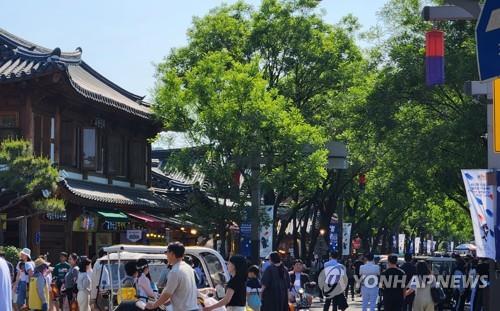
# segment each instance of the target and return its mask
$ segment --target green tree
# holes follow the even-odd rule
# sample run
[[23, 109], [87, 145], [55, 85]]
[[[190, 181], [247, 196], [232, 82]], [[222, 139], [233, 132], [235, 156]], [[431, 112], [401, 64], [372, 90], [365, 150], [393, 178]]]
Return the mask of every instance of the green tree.
[[[29, 142], [22, 140], [5, 140], [0, 143], [0, 212], [17, 206], [24, 201], [28, 202], [29, 207], [25, 212], [27, 216], [43, 212], [63, 210], [65, 205], [61, 200], [54, 198], [58, 174], [57, 169], [53, 168], [48, 159], [34, 156], [32, 147]], [[0, 243], [3, 243], [3, 227], [0, 219]]]

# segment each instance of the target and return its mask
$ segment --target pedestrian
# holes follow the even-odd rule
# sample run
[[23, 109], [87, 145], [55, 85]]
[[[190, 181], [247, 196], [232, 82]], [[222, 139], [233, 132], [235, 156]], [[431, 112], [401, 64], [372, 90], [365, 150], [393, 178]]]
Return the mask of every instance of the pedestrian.
[[0, 310], [12, 311], [12, 293], [11, 274], [6, 260], [2, 257], [0, 257], [0, 298], [1, 296], [0, 303]]
[[16, 302], [17, 307], [20, 311], [26, 305], [27, 299], [27, 288], [29, 280], [34, 274], [34, 269], [35, 267], [33, 262], [31, 259], [31, 250], [27, 248], [23, 248], [19, 255], [20, 257], [20, 262], [16, 265], [16, 269], [17, 273], [16, 282], [13, 287], [15, 289], [17, 297]]
[[388, 267], [382, 274], [383, 279], [385, 280], [381, 283], [384, 284], [383, 293], [383, 297], [384, 311], [401, 311], [404, 301], [405, 281], [404, 283], [405, 276], [405, 272], [397, 266], [398, 260], [397, 255], [389, 255], [388, 258]]
[[330, 254], [330, 260], [325, 263], [323, 271], [319, 274], [318, 283], [325, 297], [325, 302], [323, 307], [323, 311], [328, 311], [332, 305], [333, 310], [341, 309], [342, 311], [348, 308], [348, 304], [344, 293], [348, 281], [345, 266], [338, 262], [340, 256], [337, 251], [332, 251]]
[[50, 264], [41, 257], [37, 258], [34, 263], [35, 267], [33, 277], [30, 281], [29, 286], [29, 295], [28, 304], [30, 310], [36, 310], [49, 311], [49, 302], [50, 298], [49, 293], [49, 284], [47, 280], [47, 276], [50, 271], [49, 268]]
[[248, 268], [248, 277], [246, 285], [247, 299], [247, 306], [253, 311], [260, 311], [262, 304], [261, 297], [261, 284], [259, 280], [259, 270], [258, 266], [254, 265]]
[[453, 284], [459, 285], [455, 289], [454, 287], [453, 295], [455, 302], [455, 306], [454, 311], [464, 311], [466, 298], [464, 283], [464, 279], [466, 275], [466, 263], [462, 258], [458, 257], [456, 259], [456, 265], [454, 269], [452, 274], [454, 282]]
[[231, 277], [226, 287], [226, 293], [223, 299], [215, 304], [203, 308], [203, 311], [210, 311], [225, 306], [227, 311], [246, 311], [246, 292], [247, 268], [247, 263], [245, 257], [236, 254], [229, 259], [228, 270], [231, 275]]
[[374, 263], [374, 256], [371, 252], [365, 256], [367, 262], [360, 267], [361, 286], [362, 304], [362, 310], [367, 311], [369, 307], [371, 311], [375, 311], [377, 304], [377, 300], [379, 292], [379, 286], [380, 266]]
[[81, 257], [79, 263], [79, 271], [77, 281], [77, 288], [78, 290], [77, 299], [79, 311], [90, 311], [90, 296], [92, 285], [91, 277], [92, 273], [92, 267], [91, 265], [92, 261], [87, 257]]
[[[411, 254], [407, 253], [406, 253], [404, 257], [405, 262], [401, 267], [401, 268], [405, 273], [405, 285], [407, 288], [410, 282], [410, 281], [416, 273], [416, 268]], [[410, 295], [405, 296], [403, 307], [403, 311], [412, 311], [412, 307], [415, 295], [415, 293], [411, 293]]]
[[278, 252], [272, 252], [269, 256], [271, 265], [265, 270], [261, 281], [262, 283], [262, 304], [261, 311], [288, 311], [288, 291], [290, 282], [288, 273], [286, 269], [283, 265], [280, 256]]
[[183, 261], [183, 259], [185, 252], [185, 248], [183, 244], [179, 242], [173, 242], [168, 245], [167, 250], [167, 256], [168, 262], [172, 265], [172, 269], [168, 274], [167, 284], [159, 298], [155, 303], [148, 302], [146, 306], [147, 309], [155, 309], [164, 304], [170, 299], [173, 311], [190, 311], [199, 310], [197, 302], [198, 291], [196, 285], [193, 269]]
[[63, 307], [63, 299], [64, 295], [62, 295], [62, 287], [64, 283], [64, 280], [65, 276], [71, 268], [71, 265], [67, 262], [68, 258], [68, 253], [64, 252], [61, 252], [59, 256], [59, 263], [57, 263], [54, 267], [53, 273], [55, 278], [55, 283], [57, 290], [57, 300], [58, 306], [61, 310]]
[[346, 273], [348, 280], [348, 282], [345, 291], [345, 295], [346, 299], [348, 298], [349, 294], [349, 289], [351, 292], [352, 301], [354, 301], [355, 293], [355, 268], [353, 264], [351, 259], [348, 259], [345, 266], [346, 268]]
[[413, 311], [435, 311], [435, 305], [431, 293], [431, 288], [436, 287], [436, 281], [429, 268], [425, 261], [419, 261], [416, 266], [416, 273], [410, 282], [409, 287], [406, 291], [405, 295], [415, 292], [415, 298], [413, 304]]
[[71, 267], [64, 277], [64, 292], [67, 298], [68, 303], [70, 307], [75, 304], [77, 296], [77, 282], [79, 270], [78, 264], [79, 256], [75, 253], [69, 254], [68, 262]]
[[139, 299], [145, 302], [156, 299], [158, 295], [158, 291], [155, 292], [154, 287], [156, 288], [156, 285], [151, 281], [151, 277], [149, 271], [149, 267], [147, 259], [139, 259], [137, 262], [137, 268], [139, 275], [137, 281], [137, 295]]
[[[317, 253], [315, 253], [312, 262], [311, 260], [310, 274], [312, 281], [318, 283], [318, 281], [319, 273], [323, 270], [324, 264], [323, 266], [323, 261]], [[321, 291], [322, 290], [318, 290], [318, 295], [320, 299], [320, 302], [323, 302], [323, 297]]]

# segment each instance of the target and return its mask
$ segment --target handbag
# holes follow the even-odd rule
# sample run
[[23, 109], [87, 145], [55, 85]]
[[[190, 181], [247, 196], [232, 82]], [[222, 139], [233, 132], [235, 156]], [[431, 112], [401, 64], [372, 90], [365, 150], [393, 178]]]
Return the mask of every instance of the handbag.
[[251, 309], [255, 311], [259, 311], [262, 305], [258, 288], [257, 287], [257, 292], [251, 292], [248, 298], [247, 303], [247, 304]]
[[442, 287], [437, 287], [431, 287], [430, 292], [431, 292], [431, 296], [434, 303], [437, 304], [443, 303], [446, 299], [446, 295]]

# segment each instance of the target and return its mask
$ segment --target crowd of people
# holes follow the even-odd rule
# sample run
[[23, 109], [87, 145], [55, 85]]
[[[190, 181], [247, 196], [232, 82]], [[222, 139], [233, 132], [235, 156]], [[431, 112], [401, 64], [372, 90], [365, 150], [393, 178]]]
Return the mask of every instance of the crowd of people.
[[[284, 259], [278, 252], [272, 252], [260, 266], [250, 264], [246, 258], [236, 255], [229, 258], [227, 267], [230, 277], [226, 285], [224, 297], [218, 301], [212, 297], [216, 293], [216, 289], [206, 287], [206, 277], [200, 265], [193, 262], [193, 258], [185, 255], [185, 247], [178, 242], [168, 244], [165, 254], [167, 269], [163, 269], [157, 283], [152, 280], [148, 260], [129, 261], [124, 265], [125, 277], [120, 281], [123, 292], [119, 294], [122, 302], [129, 299], [131, 303], [122, 303], [118, 310], [136, 310], [136, 300], [142, 301], [144, 309], [153, 310], [163, 308], [173, 311], [215, 310], [242, 311], [287, 311], [301, 298], [307, 304], [311, 305], [314, 294], [324, 303], [323, 310], [347, 310], [349, 297], [354, 300], [357, 292], [361, 295], [363, 311], [375, 311], [381, 303], [386, 311], [427, 311], [436, 309], [435, 289], [439, 286], [429, 266], [425, 261], [416, 261], [408, 253], [403, 264], [399, 265], [397, 255], [389, 255], [385, 265], [376, 262], [373, 253], [341, 261], [338, 252], [331, 252], [328, 260], [323, 260], [316, 254], [307, 267], [301, 259]], [[19, 261], [14, 265], [6, 261], [0, 251], [0, 310], [12, 311], [31, 310], [54, 311], [58, 310], [83, 311], [93, 310], [90, 298], [92, 286], [92, 261], [84, 256], [62, 252], [56, 265], [52, 266], [43, 255], [32, 259], [30, 250], [26, 248], [19, 253]], [[465, 301], [471, 301], [471, 311], [481, 310], [481, 291], [476, 288], [468, 288], [462, 284], [453, 290], [455, 311], [464, 311]], [[473, 258], [462, 258], [457, 256], [453, 275], [459, 276], [484, 274], [484, 268]], [[381, 278], [404, 281], [391, 283], [381, 282]], [[132, 297], [126, 298], [127, 293], [133, 292]], [[106, 272], [108, 280], [103, 281], [109, 284], [109, 273]]]

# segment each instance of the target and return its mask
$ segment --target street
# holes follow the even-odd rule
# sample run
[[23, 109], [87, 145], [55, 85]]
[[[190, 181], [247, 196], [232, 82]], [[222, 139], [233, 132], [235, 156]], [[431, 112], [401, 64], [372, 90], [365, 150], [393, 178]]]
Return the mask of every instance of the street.
[[[355, 311], [362, 310], [361, 307], [361, 298], [357, 296], [355, 297], [355, 301], [353, 301], [349, 298], [348, 302], [349, 306], [347, 310], [352, 311], [350, 310]], [[323, 303], [321, 303], [320, 304], [319, 299], [315, 299], [312, 306], [311, 311], [322, 311], [323, 309]]]

